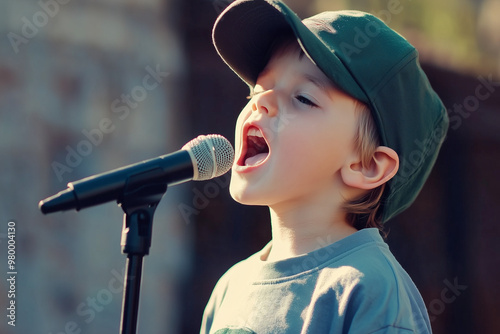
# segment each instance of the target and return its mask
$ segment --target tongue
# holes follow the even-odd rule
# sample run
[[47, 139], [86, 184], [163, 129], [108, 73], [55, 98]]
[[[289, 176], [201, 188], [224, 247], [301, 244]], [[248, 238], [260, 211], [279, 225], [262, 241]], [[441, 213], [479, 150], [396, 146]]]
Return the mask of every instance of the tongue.
[[265, 160], [268, 154], [269, 153], [260, 153], [256, 155], [248, 158], [245, 161], [245, 165], [248, 166], [254, 166], [259, 164]]

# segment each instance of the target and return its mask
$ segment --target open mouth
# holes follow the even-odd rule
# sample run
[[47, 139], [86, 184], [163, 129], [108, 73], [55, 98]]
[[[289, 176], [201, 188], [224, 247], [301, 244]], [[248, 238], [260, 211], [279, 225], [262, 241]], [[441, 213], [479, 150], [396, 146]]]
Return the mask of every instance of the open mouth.
[[260, 164], [268, 157], [269, 153], [269, 147], [260, 129], [256, 127], [252, 126], [247, 130], [246, 143], [246, 151], [243, 158], [244, 166], [255, 166]]

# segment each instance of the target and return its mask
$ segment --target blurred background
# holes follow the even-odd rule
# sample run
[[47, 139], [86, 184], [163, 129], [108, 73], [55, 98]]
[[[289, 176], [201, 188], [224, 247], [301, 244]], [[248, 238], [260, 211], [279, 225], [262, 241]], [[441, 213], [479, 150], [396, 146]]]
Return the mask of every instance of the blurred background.
[[[234, 143], [234, 124], [248, 92], [246, 86], [223, 64], [211, 44], [211, 28], [217, 16], [231, 0], [38, 0], [13, 0], [0, 3], [0, 231], [1, 277], [0, 283], [1, 333], [117, 333], [119, 328], [125, 256], [119, 251], [123, 211], [113, 202], [84, 210], [42, 215], [37, 208], [38, 201], [66, 188], [67, 182], [174, 151], [199, 134], [220, 133]], [[374, 13], [399, 32], [419, 49], [423, 68], [450, 112], [450, 129], [441, 154], [427, 184], [412, 207], [388, 223], [388, 243], [423, 295], [435, 333], [499, 333], [500, 321], [496, 313], [500, 306], [500, 225], [498, 210], [500, 199], [500, 20], [500, 0], [337, 0], [287, 1], [284, 1], [303, 18], [324, 10], [357, 9]], [[145, 258], [139, 320], [139, 333], [198, 333], [203, 309], [218, 278], [232, 265], [261, 249], [271, 239], [267, 208], [242, 206], [233, 202], [228, 193], [229, 175], [208, 181], [188, 183], [170, 188], [155, 213], [151, 254]], [[16, 327], [8, 325], [7, 225], [10, 220], [16, 223]]]

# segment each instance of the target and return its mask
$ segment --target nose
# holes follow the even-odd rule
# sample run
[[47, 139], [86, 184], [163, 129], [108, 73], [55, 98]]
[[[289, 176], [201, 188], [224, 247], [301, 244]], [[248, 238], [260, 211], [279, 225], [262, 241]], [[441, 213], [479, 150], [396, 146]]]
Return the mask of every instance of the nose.
[[276, 93], [274, 90], [268, 90], [257, 94], [253, 99], [252, 107], [252, 111], [266, 113], [270, 117], [275, 117], [278, 112], [278, 105]]

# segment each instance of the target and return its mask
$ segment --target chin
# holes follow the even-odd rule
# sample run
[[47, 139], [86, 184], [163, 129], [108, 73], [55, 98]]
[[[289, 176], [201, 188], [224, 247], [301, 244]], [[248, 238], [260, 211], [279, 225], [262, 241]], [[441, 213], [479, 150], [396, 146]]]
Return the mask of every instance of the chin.
[[232, 198], [237, 202], [241, 204], [247, 205], [251, 205], [248, 201], [248, 200], [245, 195], [245, 190], [241, 185], [237, 185], [232, 181], [231, 180], [229, 191]]
[[244, 205], [255, 205], [257, 206], [268, 205], [262, 201], [262, 196], [260, 196], [251, 192], [246, 185], [242, 184], [242, 182], [234, 181], [232, 177], [229, 189], [230, 194], [233, 199], [237, 202]]

